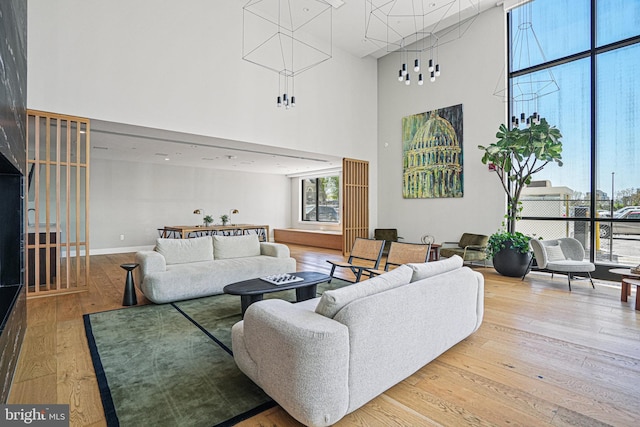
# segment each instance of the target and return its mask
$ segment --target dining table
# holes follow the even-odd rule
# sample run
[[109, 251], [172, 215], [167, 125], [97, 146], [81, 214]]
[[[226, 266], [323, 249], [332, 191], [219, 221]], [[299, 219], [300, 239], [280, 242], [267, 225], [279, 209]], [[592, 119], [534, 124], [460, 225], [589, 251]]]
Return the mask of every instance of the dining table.
[[228, 225], [167, 225], [158, 230], [161, 238], [189, 238], [218, 235], [225, 236], [235, 236], [242, 235], [257, 234], [260, 241], [269, 241], [269, 225], [241, 224], [230, 224]]

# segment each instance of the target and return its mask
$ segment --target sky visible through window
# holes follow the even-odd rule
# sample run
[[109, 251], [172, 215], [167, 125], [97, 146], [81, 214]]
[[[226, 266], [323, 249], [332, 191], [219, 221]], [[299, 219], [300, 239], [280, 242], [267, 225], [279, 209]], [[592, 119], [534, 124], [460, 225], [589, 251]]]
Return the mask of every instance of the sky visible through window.
[[[616, 196], [622, 189], [640, 189], [640, 57], [640, 43], [596, 55], [596, 161], [597, 190], [604, 192], [598, 198], [610, 197], [612, 188], [612, 173], [614, 173]], [[555, 80], [558, 89], [531, 101], [516, 102], [511, 113], [517, 115], [523, 112], [529, 117], [535, 110], [551, 124], [559, 128], [563, 136], [563, 166], [549, 165], [534, 177], [538, 180], [550, 180], [553, 186], [567, 186], [585, 199], [591, 189], [591, 58], [589, 56], [512, 79], [512, 84], [527, 84], [532, 82], [539, 88], [545, 86], [549, 80]], [[585, 51], [590, 49], [590, 0], [535, 0], [527, 5], [513, 10], [511, 15], [512, 55], [512, 72]], [[640, 34], [640, 0], [598, 0], [597, 45], [603, 46]]]

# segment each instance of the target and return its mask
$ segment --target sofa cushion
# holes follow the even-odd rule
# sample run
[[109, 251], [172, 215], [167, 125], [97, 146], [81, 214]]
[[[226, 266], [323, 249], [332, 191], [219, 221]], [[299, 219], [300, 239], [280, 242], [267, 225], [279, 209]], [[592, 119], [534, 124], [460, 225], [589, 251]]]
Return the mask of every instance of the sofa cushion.
[[155, 251], [164, 256], [167, 265], [206, 261], [212, 261], [214, 258], [212, 240], [211, 236], [186, 239], [175, 239], [157, 238]]
[[413, 263], [407, 264], [412, 270], [411, 282], [413, 282], [437, 275], [463, 267], [463, 259], [457, 255], [453, 255], [452, 257], [438, 261], [423, 263]]
[[549, 262], [566, 260], [566, 258], [564, 254], [560, 245], [548, 245], [550, 246], [545, 246], [546, 256], [547, 254], [547, 259]]
[[213, 250], [215, 259], [226, 259], [248, 257], [258, 256], [261, 255], [258, 235], [252, 234], [254, 235], [232, 236], [213, 236]]
[[393, 270], [376, 277], [341, 288], [324, 292], [315, 310], [317, 313], [327, 317], [332, 318], [345, 306], [355, 300], [404, 285], [409, 283], [413, 272], [413, 270], [405, 265], [403, 265]]

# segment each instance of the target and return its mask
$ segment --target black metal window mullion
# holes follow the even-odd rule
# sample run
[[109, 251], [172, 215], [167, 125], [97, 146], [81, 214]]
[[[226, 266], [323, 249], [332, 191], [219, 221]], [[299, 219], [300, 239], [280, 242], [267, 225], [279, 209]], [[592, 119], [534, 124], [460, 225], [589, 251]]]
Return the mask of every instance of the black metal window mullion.
[[315, 207], [316, 205], [315, 213], [315, 217], [314, 221], [319, 222], [320, 207], [319, 202], [319, 181], [320, 181], [317, 177], [315, 180]]
[[[590, 188], [591, 186], [590, 204], [589, 221], [591, 233], [589, 233], [590, 237], [590, 243], [589, 258], [591, 262], [595, 262], [596, 234], [593, 230], [595, 230], [595, 215], [597, 203], [597, 149], [596, 145], [597, 131], [597, 119], [596, 115], [597, 97], [597, 82], [596, 73], [597, 69], [596, 56], [596, 46], [597, 42], [596, 31], [597, 20], [596, 7], [597, 0], [591, 0], [590, 51], [590, 104], [590, 129], [591, 133], [590, 138], [591, 162], [590, 166], [591, 172]], [[610, 197], [614, 199], [614, 193]]]
[[[598, 47], [597, 42], [597, 0], [590, 0], [591, 13], [590, 28], [590, 46], [588, 50], [580, 52], [515, 71], [511, 67], [511, 13], [507, 13], [507, 38], [509, 45], [507, 50], [508, 80], [508, 96], [511, 100], [512, 88], [512, 79], [532, 73], [544, 70], [581, 59], [590, 58], [590, 141], [590, 170], [591, 174], [590, 185], [591, 194], [589, 200], [590, 210], [588, 218], [544, 217], [523, 217], [522, 220], [565, 221], [575, 222], [582, 221], [589, 221], [591, 231], [595, 229], [597, 219], [595, 214], [597, 205], [597, 111], [597, 61], [598, 55], [607, 52], [640, 43], [640, 35], [617, 41]], [[591, 262], [595, 262], [595, 246], [596, 238], [595, 233], [591, 232], [589, 257]], [[511, 103], [508, 103], [507, 114], [507, 120], [512, 114]], [[609, 220], [618, 222], [615, 218]]]
[[315, 220], [310, 220], [306, 219], [304, 212], [304, 208], [306, 205], [305, 201], [306, 199], [306, 195], [304, 185], [301, 186], [301, 206], [302, 218], [303, 220], [319, 222], [319, 215], [320, 211], [319, 206], [319, 178], [313, 178], [315, 185], [315, 207], [316, 205], [315, 214]]
[[[511, 36], [512, 38], [511, 29], [511, 13], [507, 13], [507, 40], [508, 46], [506, 54], [507, 54], [507, 61], [506, 65], [507, 69], [507, 100], [511, 100], [512, 87], [511, 82], [514, 75], [513, 71], [511, 67]], [[511, 102], [507, 102], [507, 112], [506, 123], [510, 123], [510, 119], [513, 115]]]

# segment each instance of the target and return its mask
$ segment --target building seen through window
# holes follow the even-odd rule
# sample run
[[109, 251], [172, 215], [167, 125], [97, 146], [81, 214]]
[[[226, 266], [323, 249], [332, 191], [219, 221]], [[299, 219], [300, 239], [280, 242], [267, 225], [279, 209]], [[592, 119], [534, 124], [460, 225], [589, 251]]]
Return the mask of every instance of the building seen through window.
[[340, 219], [339, 198], [339, 176], [332, 176], [312, 178], [307, 178], [302, 180], [302, 195], [301, 218], [303, 221], [339, 223]]
[[[537, 113], [561, 131], [563, 147], [563, 167], [551, 163], [534, 176], [535, 181], [524, 192], [522, 198], [522, 220], [517, 223], [517, 230], [544, 239], [551, 239], [569, 236], [580, 240], [587, 252], [586, 257], [601, 265], [604, 272], [608, 265], [634, 266], [640, 263], [640, 131], [640, 44], [640, 0], [534, 0], [512, 10], [509, 14], [509, 88], [510, 92], [509, 117]], [[526, 100], [514, 99], [520, 89], [532, 82], [539, 85]], [[536, 36], [528, 39], [535, 49], [523, 49], [522, 29], [531, 29]], [[523, 53], [533, 52], [528, 63], [520, 63]], [[557, 90], [550, 90], [544, 83], [551, 80], [557, 84]]]

